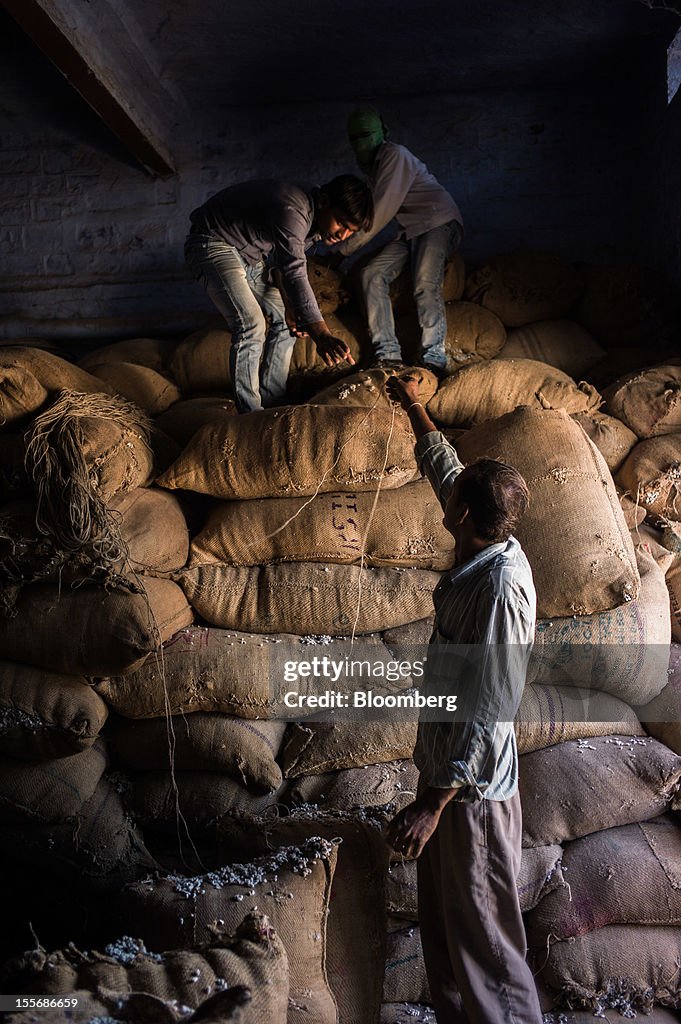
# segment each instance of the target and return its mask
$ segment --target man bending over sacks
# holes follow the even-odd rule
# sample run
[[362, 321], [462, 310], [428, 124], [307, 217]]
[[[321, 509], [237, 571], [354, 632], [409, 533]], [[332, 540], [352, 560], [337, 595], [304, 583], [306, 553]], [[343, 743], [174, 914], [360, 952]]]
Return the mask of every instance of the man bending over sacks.
[[305, 251], [318, 240], [330, 246], [344, 240], [360, 229], [370, 230], [373, 219], [373, 204], [370, 187], [354, 175], [341, 175], [320, 188], [310, 188], [273, 180], [247, 182], [224, 189], [191, 214], [192, 225], [185, 246], [186, 261], [224, 318], [232, 334], [229, 364], [238, 412], [246, 412], [274, 404], [283, 398], [296, 335], [310, 334], [324, 363], [331, 366], [345, 359], [354, 362], [346, 342], [332, 335], [324, 321], [308, 279]]
[[386, 835], [393, 848], [407, 858], [418, 858], [418, 904], [424, 958], [438, 1024], [468, 1021], [478, 1024], [541, 1024], [542, 1017], [531, 972], [526, 963], [526, 942], [516, 886], [521, 854], [521, 808], [518, 790], [518, 758], [513, 723], [523, 690], [535, 627], [536, 599], [530, 566], [513, 532], [528, 506], [529, 496], [524, 478], [512, 467], [486, 458], [464, 468], [452, 446], [436, 428], [418, 399], [418, 385], [412, 378], [392, 378], [387, 389], [408, 413], [417, 440], [416, 455], [444, 510], [443, 523], [455, 539], [455, 568], [444, 574], [434, 593], [436, 620], [428, 651], [426, 688], [458, 694], [467, 711], [440, 722], [421, 715], [414, 758], [421, 775], [416, 799], [388, 823]]

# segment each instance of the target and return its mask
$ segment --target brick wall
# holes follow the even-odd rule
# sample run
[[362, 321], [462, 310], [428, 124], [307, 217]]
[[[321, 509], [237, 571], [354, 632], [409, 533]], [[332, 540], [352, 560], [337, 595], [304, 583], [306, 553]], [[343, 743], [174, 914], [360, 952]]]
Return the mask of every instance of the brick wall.
[[[184, 269], [182, 247], [190, 211], [219, 188], [250, 177], [277, 176], [319, 182], [354, 167], [344, 133], [344, 121], [353, 104], [315, 103], [221, 111], [219, 131], [202, 123], [201, 115], [174, 140], [179, 176], [163, 182], [148, 178], [44, 58], [18, 46], [0, 64], [0, 248], [3, 270], [0, 282], [0, 337], [48, 335], [83, 339], [187, 332], [212, 313], [212, 306]], [[650, 136], [648, 94], [631, 68], [626, 82], [575, 83], [575, 91], [530, 91], [392, 99], [379, 104], [396, 140], [412, 148], [450, 190], [460, 204], [467, 226], [463, 255], [472, 263], [491, 253], [520, 245], [557, 249], [576, 259], [634, 258], [643, 245], [646, 196], [638, 185], [642, 151]]]

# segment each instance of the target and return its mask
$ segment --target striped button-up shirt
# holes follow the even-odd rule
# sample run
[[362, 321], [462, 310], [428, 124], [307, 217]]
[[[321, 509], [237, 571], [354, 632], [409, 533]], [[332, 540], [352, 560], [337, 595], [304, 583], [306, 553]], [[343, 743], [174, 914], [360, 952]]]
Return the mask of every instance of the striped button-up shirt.
[[[442, 693], [444, 687], [458, 696], [457, 714], [440, 722], [421, 717], [414, 758], [424, 784], [438, 788], [461, 787], [454, 799], [471, 802], [479, 798], [505, 800], [516, 793], [518, 782], [518, 759], [513, 722], [522, 695], [534, 633], [536, 614], [536, 597], [529, 563], [518, 541], [511, 536], [507, 542], [492, 544], [463, 564], [444, 574], [434, 593], [436, 620], [427, 660], [426, 690]], [[444, 510], [456, 478], [464, 467], [451, 444], [436, 430], [422, 437], [415, 448], [417, 457]]]

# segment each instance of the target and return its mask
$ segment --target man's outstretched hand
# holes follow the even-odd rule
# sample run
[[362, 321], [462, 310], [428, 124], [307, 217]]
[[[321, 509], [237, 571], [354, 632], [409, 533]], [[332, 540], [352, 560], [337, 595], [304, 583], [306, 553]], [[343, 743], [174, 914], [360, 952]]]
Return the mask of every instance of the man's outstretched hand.
[[419, 383], [414, 376], [408, 375], [400, 377], [395, 375], [390, 377], [386, 382], [386, 391], [390, 399], [400, 405], [405, 410], [414, 403], [419, 401]]
[[318, 353], [327, 366], [333, 366], [345, 360], [351, 365], [355, 365], [355, 361], [346, 342], [341, 339], [334, 336], [330, 334], [324, 334], [315, 338], [315, 343]]

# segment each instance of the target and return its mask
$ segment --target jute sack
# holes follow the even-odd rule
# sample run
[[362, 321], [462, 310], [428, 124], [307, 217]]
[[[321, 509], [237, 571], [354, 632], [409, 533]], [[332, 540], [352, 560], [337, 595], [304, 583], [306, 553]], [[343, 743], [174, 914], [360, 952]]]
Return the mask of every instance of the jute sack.
[[[561, 991], [562, 999], [574, 1006], [596, 1009], [614, 1006], [621, 1011], [636, 1011], [646, 1014], [657, 1004], [672, 1007], [681, 1007], [681, 990], [678, 961], [681, 944], [681, 929], [675, 927], [636, 925], [612, 925], [570, 940], [554, 943], [548, 952], [542, 951], [537, 958], [541, 966], [538, 979]], [[646, 1022], [655, 1019], [645, 1015]]]
[[374, 368], [357, 372], [315, 394], [313, 401], [314, 405], [335, 406], [369, 409], [380, 408], [395, 411], [396, 407], [387, 394], [386, 385], [392, 376], [400, 378], [408, 376], [417, 383], [417, 399], [425, 405], [431, 400], [438, 387], [438, 379], [431, 371], [420, 367], [406, 367], [395, 373], [388, 369]]
[[217, 564], [184, 570], [177, 577], [192, 607], [209, 623], [227, 629], [241, 629], [253, 632], [283, 632], [340, 636], [356, 633], [371, 633], [425, 617], [432, 609], [432, 593], [439, 580], [438, 574], [426, 570], [390, 568], [363, 569], [359, 566], [339, 565], [326, 566], [314, 563], [293, 563], [259, 567], [234, 567]]
[[[220, 714], [198, 712], [191, 715], [133, 721], [122, 717], [113, 722], [109, 735], [113, 758], [123, 769], [141, 771], [171, 769], [200, 771], [223, 771], [249, 786], [267, 791], [278, 789], [283, 781], [281, 771], [275, 760], [282, 742], [286, 724], [280, 721], [249, 721]], [[172, 741], [172, 759], [168, 747]]]
[[98, 347], [89, 352], [77, 361], [80, 367], [91, 372], [91, 367], [107, 363], [115, 363], [122, 362], [150, 368], [161, 374], [166, 374], [168, 365], [177, 343], [173, 341], [147, 338], [139, 338], [121, 341]]
[[677, 642], [670, 645], [669, 681], [656, 698], [636, 710], [640, 720], [647, 733], [666, 745], [676, 753], [681, 755], [681, 645]]
[[457, 451], [463, 462], [468, 464], [483, 456], [495, 458], [514, 466], [524, 476], [530, 491], [530, 507], [515, 533], [532, 567], [537, 595], [537, 613], [540, 618], [590, 613], [615, 607], [638, 596], [640, 584], [633, 547], [619, 504], [609, 471], [598, 451], [566, 411], [523, 408], [468, 432], [457, 441]]
[[[384, 1003], [381, 1008], [380, 1024], [436, 1024], [435, 1011], [429, 1005], [403, 1002], [399, 1003]], [[22, 1024], [18, 1020], [15, 1024]]]
[[[537, 906], [547, 894], [561, 887], [566, 887], [561, 868], [562, 848], [559, 844], [522, 849], [521, 865], [516, 881], [521, 911], [525, 913]], [[417, 862], [407, 860], [394, 853], [388, 870], [386, 899], [388, 913], [392, 916], [414, 921], [418, 921], [417, 878]]]
[[575, 266], [564, 261], [557, 254], [535, 250], [517, 250], [495, 256], [468, 276], [465, 289], [466, 298], [482, 305], [496, 314], [507, 327], [516, 327], [537, 321], [561, 318], [570, 314], [581, 292], [582, 282]]
[[349, 297], [349, 293], [344, 285], [342, 275], [322, 259], [311, 257], [307, 259], [307, 275], [321, 313], [324, 318], [331, 314], [335, 313], [338, 308], [346, 302]]
[[638, 598], [609, 611], [593, 615], [539, 620], [536, 625], [534, 646], [528, 671], [528, 679], [533, 682], [552, 683], [564, 686], [583, 686], [601, 690], [634, 705], [647, 703], [666, 686], [670, 647], [670, 617], [664, 572], [646, 550], [639, 546], [635, 554], [641, 577], [641, 591]]
[[405, 925], [403, 920], [397, 919], [389, 923], [382, 999], [384, 1003], [400, 1002], [427, 1003], [432, 1002], [423, 956], [420, 934], [420, 928], [416, 925]]
[[[336, 381], [355, 372], [354, 364], [344, 361], [332, 367], [327, 366], [318, 353], [315, 343], [309, 336], [296, 339], [292, 355], [287, 383], [287, 393], [293, 401], [307, 398]], [[341, 339], [347, 344], [353, 359], [357, 363], [370, 356], [372, 349], [366, 327], [360, 315], [344, 308], [339, 314], [329, 314], [324, 317], [326, 324], [333, 335]]]
[[194, 831], [213, 830], [215, 821], [229, 811], [237, 811], [253, 815], [261, 814], [269, 807], [277, 803], [280, 797], [279, 791], [268, 793], [255, 793], [223, 772], [188, 770], [176, 771], [173, 778], [168, 770], [130, 773], [129, 785], [123, 794], [124, 804], [134, 820], [146, 830], [176, 835], [186, 826], [192, 835]]
[[335, 723], [319, 722], [310, 722], [306, 724], [291, 723], [282, 751], [281, 760], [285, 778], [377, 764], [410, 757], [415, 746], [417, 722], [397, 722], [388, 720], [359, 722], [352, 721]]
[[200, 397], [176, 402], [156, 419], [156, 426], [179, 443], [182, 447], [186, 446], [193, 436], [199, 429], [207, 424], [220, 423], [226, 419], [237, 415], [235, 404], [230, 398], [217, 397]]
[[129, 934], [140, 935], [150, 948], [189, 948], [210, 940], [215, 921], [226, 931], [233, 930], [242, 917], [255, 907], [268, 916], [288, 955], [290, 990], [288, 1024], [302, 1024], [313, 1020], [317, 1024], [336, 1024], [338, 1012], [327, 978], [327, 921], [331, 888], [337, 857], [337, 843], [316, 837], [295, 846], [287, 846], [249, 863], [225, 865], [206, 875], [195, 877], [172, 876], [146, 880], [126, 887], [121, 894], [122, 919]]
[[[235, 920], [233, 937], [217, 926], [209, 944], [194, 950], [180, 950], [161, 953], [149, 952], [139, 940], [125, 936], [106, 946], [103, 952], [82, 952], [72, 945], [49, 954], [40, 948], [26, 953], [7, 964], [3, 970], [3, 984], [22, 985], [22, 992], [56, 995], [86, 990], [101, 998], [111, 994], [145, 993], [180, 1006], [197, 1008], [215, 993], [237, 984], [247, 985], [252, 994], [247, 1024], [286, 1024], [289, 991], [287, 958], [282, 942], [263, 914], [248, 913], [235, 904], [228, 917]], [[147, 1017], [131, 1017], [131, 1024]]]
[[[166, 714], [181, 715], [202, 711], [223, 713], [246, 719], [287, 717], [301, 717], [301, 710], [287, 709], [284, 699], [287, 691], [305, 692], [303, 681], [293, 684], [284, 678], [284, 663], [288, 658], [299, 660], [317, 652], [313, 636], [256, 634], [197, 626], [178, 631], [163, 647], [161, 654], [150, 658], [134, 672], [104, 680], [95, 687], [105, 701], [119, 713], [128, 718], [165, 718]], [[323, 653], [340, 660], [353, 654], [352, 641], [322, 637]], [[362, 637], [362, 651], [369, 649], [378, 658], [386, 653], [380, 637]], [[312, 680], [311, 687], [314, 693], [317, 684]]]
[[186, 563], [189, 551], [189, 534], [186, 520], [180, 504], [175, 495], [163, 490], [151, 487], [137, 489], [116, 496], [108, 504], [109, 511], [118, 523], [126, 549], [124, 571], [153, 575], [168, 572], [182, 568]]
[[90, 393], [102, 392], [112, 394], [112, 389], [108, 387], [92, 374], [68, 361], [46, 350], [28, 346], [24, 347], [0, 348], [0, 368], [22, 367], [31, 372], [50, 395], [64, 389]]
[[5, 365], [0, 367], [0, 427], [5, 428], [10, 425], [18, 427], [44, 405], [48, 398], [48, 392], [29, 369], [22, 365]]
[[380, 482], [382, 488], [397, 488], [417, 476], [413, 436], [406, 414], [385, 409], [341, 408], [330, 406], [293, 406], [262, 411], [255, 417], [235, 417], [219, 425], [207, 425], [195, 435], [177, 461], [156, 482], [170, 489], [181, 488], [224, 498], [288, 497], [342, 490], [373, 491]]
[[618, 488], [618, 495], [621, 507], [628, 529], [632, 530], [643, 523], [646, 517], [646, 512], [645, 508], [637, 504], [633, 499]]
[[299, 776], [291, 780], [286, 799], [292, 805], [308, 804], [317, 805], [324, 810], [350, 810], [357, 807], [378, 807], [392, 802], [398, 808], [415, 799], [419, 773], [412, 761], [405, 759], [315, 775], [310, 774]]
[[471, 302], [461, 301], [452, 301], [445, 304], [447, 326], [445, 344], [449, 371], [454, 372], [462, 362], [467, 361], [467, 357], [473, 356], [489, 360], [501, 352], [506, 341], [506, 330], [500, 319], [491, 311]]
[[182, 397], [178, 386], [154, 369], [131, 362], [115, 361], [107, 361], [91, 365], [91, 372], [97, 379], [106, 383], [112, 391], [133, 402], [153, 417], [157, 416]]
[[195, 332], [177, 345], [169, 361], [168, 368], [171, 377], [177, 384], [181, 392], [185, 396], [214, 391], [223, 393], [231, 388], [231, 378], [229, 362], [231, 345], [231, 333], [223, 328], [204, 328]]
[[651, 515], [677, 522], [681, 521], [681, 432], [641, 441], [635, 446], [617, 473], [617, 484]]
[[29, 865], [40, 870], [42, 878], [57, 884], [80, 887], [84, 881], [89, 890], [118, 892], [122, 884], [144, 877], [159, 866], [145, 846], [141, 832], [128, 816], [120, 796], [112, 783], [102, 776], [92, 796], [78, 810], [63, 821], [41, 824], [3, 825], [3, 841], [7, 857], [22, 867]]
[[572, 414], [572, 418], [581, 426], [600, 452], [613, 476], [637, 443], [636, 435], [623, 423], [614, 417], [595, 411]]
[[623, 701], [599, 690], [575, 687], [526, 684], [516, 718], [515, 729], [518, 752], [523, 754], [569, 740], [586, 739], [593, 736], [613, 735], [642, 736], [645, 732], [632, 708]]
[[72, 589], [49, 583], [34, 584], [24, 589], [17, 600], [15, 617], [11, 618], [0, 616], [0, 646], [6, 658], [73, 675], [102, 676], [130, 671], [178, 630], [192, 623], [192, 612], [180, 588], [170, 580], [143, 577], [134, 581], [135, 593], [128, 589], [109, 590], [89, 584]]
[[647, 368], [625, 377], [609, 386], [603, 393], [609, 412], [623, 422], [642, 439], [681, 432], [681, 361], [677, 361], [677, 365], [663, 364]]
[[78, 812], [86, 801], [90, 799], [107, 765], [106, 747], [98, 738], [91, 747], [77, 754], [48, 761], [32, 764], [4, 757], [0, 759], [0, 820], [4, 823], [20, 822], [49, 823], [59, 822]]
[[101, 697], [81, 678], [34, 668], [28, 665], [2, 660], [0, 664], [0, 754], [29, 761], [50, 760], [75, 754], [91, 746], [100, 732], [107, 718], [108, 710]]
[[681, 758], [661, 743], [651, 738], [610, 736], [570, 741], [520, 756], [520, 792], [523, 810], [523, 846], [539, 846], [565, 842], [600, 830], [650, 819], [668, 810], [678, 791], [681, 780]]
[[537, 411], [552, 409], [575, 413], [597, 409], [601, 398], [593, 386], [583, 382], [578, 385], [562, 371], [535, 360], [497, 358], [464, 367], [443, 381], [434, 397], [428, 405], [428, 411], [437, 424], [446, 427], [468, 427], [501, 417], [521, 406]]
[[[565, 1008], [558, 1010], [548, 1010], [543, 1013], [543, 1024], [594, 1024], [594, 1011], [590, 1010], [577, 1011]], [[678, 1024], [678, 1015], [672, 1010], [668, 1010], [661, 1007], [654, 1007], [651, 1012], [647, 1012], [645, 1016], [645, 1024]], [[599, 1015], [598, 1020], [606, 1024], [621, 1024], [623, 1019], [617, 1009], [605, 1010], [601, 1009], [603, 1001], [599, 999], [598, 1004]], [[410, 1020], [405, 1024], [414, 1024]], [[613, 996], [615, 1000], [617, 1003], [617, 996]], [[551, 1005], [556, 1004], [554, 999]]]
[[312, 812], [303, 808], [282, 819], [224, 817], [217, 825], [217, 841], [221, 856], [230, 862], [250, 860], [274, 850], [303, 843], [315, 835], [327, 840], [341, 839], [330, 894], [330, 911], [327, 927], [327, 971], [329, 984], [338, 1005], [339, 1019], [344, 1024], [376, 1024], [380, 1011], [383, 966], [385, 962], [387, 922], [384, 893], [388, 854], [387, 846], [379, 831], [387, 816], [376, 816], [374, 823], [364, 815]]
[[317, 562], [410, 567], [435, 570], [450, 569], [454, 562], [454, 545], [452, 537], [442, 524], [442, 509], [428, 480], [420, 480], [394, 490], [376, 492], [324, 493], [308, 501], [300, 498], [264, 498], [220, 503], [214, 506], [202, 530], [192, 541], [189, 568], [195, 568], [207, 564], [264, 565], [282, 562]]
[[588, 371], [588, 378], [602, 393], [607, 387], [633, 371], [649, 366], [651, 358], [651, 350], [647, 348], [610, 348], [605, 357]]
[[563, 863], [570, 886], [551, 893], [532, 911], [526, 923], [530, 946], [545, 949], [548, 940], [565, 940], [610, 925], [620, 924], [681, 926], [681, 830], [672, 818], [661, 816], [651, 821], [604, 830], [566, 844]]
[[575, 379], [579, 379], [604, 357], [606, 353], [590, 333], [578, 324], [568, 320], [560, 319], [540, 321], [510, 330], [507, 341], [500, 354], [505, 358], [519, 358], [536, 360], [557, 368]]
[[584, 290], [575, 312], [575, 318], [594, 334], [598, 341], [608, 349], [620, 347], [646, 347], [649, 354], [662, 348], [666, 342], [673, 342], [677, 325], [676, 307], [678, 299], [674, 286], [665, 281], [655, 269], [634, 265], [581, 265], [580, 271], [584, 281]]

